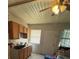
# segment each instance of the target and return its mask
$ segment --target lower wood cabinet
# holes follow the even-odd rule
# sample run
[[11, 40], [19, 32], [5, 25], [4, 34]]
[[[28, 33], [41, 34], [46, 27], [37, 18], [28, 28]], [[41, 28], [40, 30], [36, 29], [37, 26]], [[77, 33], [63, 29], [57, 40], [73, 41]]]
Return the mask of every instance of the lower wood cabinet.
[[24, 59], [23, 52], [23, 50], [24, 49], [20, 50], [18, 54], [19, 58], [20, 59]]
[[20, 49], [18, 49], [10, 48], [10, 54], [9, 52], [10, 58], [11, 59], [28, 59], [29, 56], [31, 56], [32, 48], [33, 47], [29, 46], [28, 47]]
[[24, 49], [24, 59], [27, 59], [28, 57], [28, 47]]
[[18, 53], [19, 59], [27, 59], [28, 57], [28, 47], [25, 48], [21, 49], [20, 49]]
[[30, 55], [31, 57], [32, 50], [32, 46], [28, 46], [28, 47], [21, 49], [20, 48], [19, 55], [19, 59], [27, 59]]
[[28, 57], [31, 56], [32, 48], [30, 45], [28, 48]]

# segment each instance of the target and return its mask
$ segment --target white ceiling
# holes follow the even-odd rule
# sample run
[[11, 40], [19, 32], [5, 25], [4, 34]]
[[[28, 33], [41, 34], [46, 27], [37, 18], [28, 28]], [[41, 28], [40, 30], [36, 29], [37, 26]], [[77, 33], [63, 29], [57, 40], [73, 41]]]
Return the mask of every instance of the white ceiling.
[[46, 10], [42, 12], [38, 12], [41, 10], [50, 6], [51, 4], [51, 0], [44, 0], [42, 1], [39, 0], [35, 1], [23, 4], [11, 7], [9, 7], [9, 20], [14, 20], [14, 19], [25, 22], [25, 23], [30, 24], [36, 24], [49, 23], [69, 23], [70, 21], [70, 12], [68, 11], [66, 11], [62, 14], [52, 16], [51, 17], [52, 13], [51, 9]]

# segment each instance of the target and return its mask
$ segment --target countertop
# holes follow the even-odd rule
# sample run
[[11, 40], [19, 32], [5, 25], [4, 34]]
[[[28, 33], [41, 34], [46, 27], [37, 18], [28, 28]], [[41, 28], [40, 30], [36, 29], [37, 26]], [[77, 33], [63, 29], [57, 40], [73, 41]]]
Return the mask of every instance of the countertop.
[[[10, 48], [17, 50], [19, 50], [14, 48], [15, 46], [10, 43], [7, 45], [11, 47]], [[30, 44], [26, 44], [25, 47], [21, 48], [19, 49], [22, 49], [33, 45], [29, 43]]]

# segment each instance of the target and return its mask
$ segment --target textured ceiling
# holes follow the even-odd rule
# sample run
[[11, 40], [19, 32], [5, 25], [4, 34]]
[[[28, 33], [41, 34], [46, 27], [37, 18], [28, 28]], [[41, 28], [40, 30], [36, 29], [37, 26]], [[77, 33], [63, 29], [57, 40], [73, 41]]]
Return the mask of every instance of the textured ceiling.
[[50, 6], [51, 4], [51, 0], [44, 0], [42, 1], [39, 0], [35, 1], [23, 4], [11, 7], [9, 7], [9, 20], [19, 19], [17, 20], [22, 21], [28, 24], [36, 24], [49, 23], [65, 23], [70, 22], [70, 12], [68, 11], [66, 11], [62, 14], [52, 16], [51, 17], [52, 13], [51, 9], [46, 10], [42, 12], [38, 12], [41, 10]]

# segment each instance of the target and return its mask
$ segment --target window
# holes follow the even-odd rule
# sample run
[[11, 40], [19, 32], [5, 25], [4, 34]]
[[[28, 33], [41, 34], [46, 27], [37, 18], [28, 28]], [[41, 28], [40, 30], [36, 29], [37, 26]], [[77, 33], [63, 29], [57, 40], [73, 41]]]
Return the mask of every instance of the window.
[[60, 44], [59, 42], [60, 46], [65, 47], [70, 47], [70, 39], [61, 39]]
[[41, 30], [31, 30], [31, 35], [30, 39], [31, 37], [30, 41], [31, 43], [40, 44], [41, 34]]
[[60, 39], [59, 46], [68, 47], [70, 47], [70, 30], [66, 29], [61, 33]]

